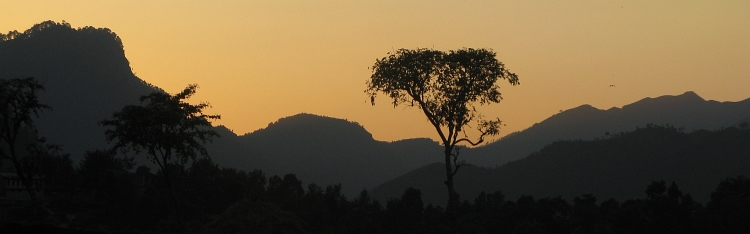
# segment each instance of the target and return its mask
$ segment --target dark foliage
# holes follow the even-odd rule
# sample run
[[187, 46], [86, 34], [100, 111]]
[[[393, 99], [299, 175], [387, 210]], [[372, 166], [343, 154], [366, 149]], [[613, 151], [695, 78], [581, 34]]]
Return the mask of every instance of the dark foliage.
[[[117, 34], [106, 28], [85, 27], [75, 28], [65, 22], [44, 21], [26, 30], [19, 32], [15, 31], [0, 35], [0, 79], [20, 77], [35, 77], [39, 83], [45, 85], [45, 91], [38, 93], [40, 102], [51, 106], [56, 111], [46, 111], [34, 120], [40, 135], [46, 137], [49, 142], [63, 146], [62, 153], [70, 153], [74, 162], [80, 161], [88, 150], [108, 147], [105, 139], [101, 136], [104, 126], [98, 126], [97, 122], [110, 116], [113, 112], [126, 105], [137, 104], [138, 97], [160, 90], [135, 76], [125, 55], [122, 42]], [[147, 161], [136, 161], [142, 163]]]
[[[375, 106], [375, 98], [379, 92], [388, 95], [394, 106], [403, 105], [416, 107], [422, 111], [437, 132], [444, 147], [444, 160], [446, 172], [445, 184], [448, 190], [448, 210], [458, 208], [459, 198], [454, 186], [454, 176], [465, 163], [459, 160], [460, 148], [456, 144], [463, 143], [476, 146], [484, 142], [484, 137], [498, 135], [501, 123], [500, 119], [484, 120], [474, 106], [497, 103], [502, 99], [497, 80], [506, 79], [512, 85], [519, 85], [518, 76], [505, 68], [504, 64], [497, 60], [495, 52], [485, 49], [465, 48], [446, 52], [429, 49], [401, 49], [381, 59], [377, 59], [372, 68], [373, 73], [365, 91], [370, 97], [371, 103]], [[476, 129], [481, 133], [477, 140], [468, 139], [465, 127], [476, 118]]]
[[[196, 160], [191, 166], [174, 176], [179, 198], [183, 202], [180, 208], [182, 223], [178, 228], [174, 215], [162, 201], [168, 196], [163, 184], [155, 180], [147, 185], [144, 194], [115, 187], [127, 176], [153, 176], [141, 169], [141, 174], [123, 173], [123, 168], [129, 166], [127, 160], [117, 159], [106, 152], [96, 151], [89, 153], [77, 173], [80, 177], [82, 193], [51, 200], [45, 207], [51, 214], [41, 208], [2, 206], [0, 228], [19, 231], [34, 230], [71, 231], [83, 233], [118, 232], [133, 232], [268, 233], [708, 233], [741, 233], [750, 231], [748, 225], [750, 210], [750, 181], [744, 177], [728, 178], [720, 183], [707, 206], [697, 203], [674, 182], [656, 181], [645, 187], [644, 199], [629, 199], [621, 203], [614, 199], [600, 201], [592, 194], [577, 195], [571, 203], [559, 197], [535, 199], [531, 196], [523, 196], [510, 201], [500, 192], [482, 193], [471, 202], [465, 200], [456, 210], [455, 219], [440, 206], [424, 205], [420, 190], [411, 188], [406, 190], [401, 197], [388, 200], [385, 206], [370, 198], [366, 189], [353, 199], [348, 199], [341, 194], [341, 185], [329, 185], [324, 188], [310, 183], [305, 191], [294, 174], [266, 178], [261, 171], [246, 172], [218, 166], [207, 159]], [[95, 196], [104, 192], [108, 192], [106, 196]]]
[[135, 196], [136, 189], [132, 181], [132, 176], [127, 172], [134, 166], [132, 158], [118, 158], [114, 151], [109, 151], [95, 150], [87, 152], [83, 159], [80, 163], [78, 171], [81, 179], [81, 189], [92, 196], [92, 199], [100, 200], [116, 204], [129, 200]]
[[[56, 154], [45, 147], [35, 149], [33, 159], [23, 162], [27, 167], [33, 165], [44, 179], [51, 197], [42, 204], [0, 200], [0, 233], [542, 233], [750, 233], [750, 180], [743, 176], [727, 178], [719, 183], [705, 206], [695, 201], [674, 182], [656, 181], [634, 191], [646, 198], [620, 201], [613, 199], [600, 202], [595, 193], [574, 196], [571, 203], [561, 197], [507, 196], [499, 192], [488, 193], [482, 192], [471, 202], [465, 200], [448, 213], [444, 208], [425, 203], [422, 190], [410, 188], [383, 206], [364, 189], [356, 198], [348, 199], [342, 194], [343, 184], [321, 186], [311, 183], [305, 191], [302, 181], [292, 174], [267, 178], [261, 170], [249, 172], [220, 166], [207, 157], [193, 157], [204, 152], [183, 152], [193, 163], [167, 163], [153, 174], [149, 168], [142, 166], [131, 172], [135, 165], [131, 159], [119, 157], [112, 151], [89, 151], [76, 171], [69, 156]], [[747, 130], [727, 129], [714, 132], [702, 131], [686, 134], [673, 128], [649, 126], [632, 134], [615, 134], [610, 138], [594, 142], [570, 141], [551, 145], [531, 158], [541, 158], [560, 152], [578, 156], [613, 148], [620, 152], [613, 155], [638, 159], [655, 158], [664, 155], [688, 159], [712, 154], [711, 159], [725, 161], [703, 164], [710, 170], [716, 165], [740, 164], [746, 160], [750, 146]], [[65, 31], [100, 34], [121, 45], [118, 37], [107, 30], [88, 28], [75, 30], [65, 23], [44, 22], [23, 33], [0, 34], [0, 49], [8, 48], [9, 43], [26, 43], [46, 33]], [[691, 165], [685, 163], [665, 160], [660, 164], [637, 164], [661, 168], [666, 171]], [[165, 201], [171, 197], [180, 202], [171, 208]], [[173, 182], [174, 192], [167, 190], [169, 180]], [[13, 102], [6, 99], [0, 102], [5, 107]], [[574, 161], [569, 164], [584, 164], [591, 161]], [[31, 141], [45, 143], [33, 136]], [[67, 50], [66, 46], [56, 46], [60, 50]], [[157, 137], [162, 141], [171, 137]], [[670, 151], [656, 146], [675, 149]], [[75, 62], [87, 66], [91, 63]]]
[[36, 128], [34, 121], [42, 110], [51, 109], [48, 105], [40, 103], [37, 93], [44, 90], [44, 86], [31, 76], [26, 78], [6, 79], [0, 79], [0, 162], [7, 160], [11, 162], [18, 177], [26, 189], [31, 199], [35, 201], [37, 197], [35, 190], [36, 186], [33, 181], [37, 175], [42, 154], [46, 153], [43, 144], [45, 140], [36, 136]]
[[[121, 150], [125, 152], [131, 150], [138, 154], [145, 152], [147, 158], [158, 165], [166, 187], [171, 196], [172, 210], [176, 217], [177, 226], [182, 226], [180, 215], [182, 212], [179, 207], [181, 202], [176, 194], [174, 181], [178, 173], [184, 172], [184, 165], [191, 160], [195, 162], [199, 155], [208, 158], [208, 150], [202, 145], [219, 135], [212, 128], [210, 120], [220, 119], [220, 115], [209, 115], [202, 113], [205, 108], [210, 107], [209, 103], [190, 104], [185, 101], [196, 93], [197, 85], [193, 84], [176, 94], [170, 94], [163, 92], [156, 92], [140, 97], [141, 105], [128, 105], [112, 115], [112, 119], [103, 120], [100, 124], [112, 128], [105, 131], [107, 140], [115, 143], [111, 151]], [[202, 170], [199, 163], [196, 170]]]
[[726, 232], [747, 232], [750, 228], [750, 180], [744, 177], [739, 177], [735, 178], [729, 178], [721, 182], [715, 191], [711, 195], [711, 201], [707, 204], [708, 214], [716, 225], [716, 230], [720, 230]]

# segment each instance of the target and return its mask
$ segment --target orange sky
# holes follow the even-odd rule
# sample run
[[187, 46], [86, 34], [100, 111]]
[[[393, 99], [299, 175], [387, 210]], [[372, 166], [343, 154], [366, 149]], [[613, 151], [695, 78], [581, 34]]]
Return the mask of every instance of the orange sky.
[[374, 108], [363, 91], [371, 72], [368, 67], [394, 49], [425, 47], [446, 50], [468, 47], [490, 48], [497, 52], [499, 60], [520, 77], [521, 85], [513, 87], [502, 82], [503, 102], [480, 109], [486, 117], [500, 117], [507, 125], [502, 131], [502, 135], [527, 128], [562, 110], [586, 104], [601, 108], [619, 107], [646, 97], [673, 95], [694, 91], [706, 99], [722, 101], [740, 101], [750, 96], [750, 1], [417, 1], [229, 1], [64, 1], [10, 1], [0, 1], [0, 31], [25, 30], [45, 20], [67, 21], [74, 27], [92, 26], [110, 28], [122, 38], [126, 55], [137, 76], [170, 92], [178, 92], [189, 83], [198, 83], [200, 88], [193, 101], [208, 101], [214, 106], [209, 112], [223, 115], [219, 122], [241, 135], [262, 128], [279, 118], [303, 112], [347, 119], [361, 123], [376, 139], [387, 141], [418, 137], [438, 137], [419, 110], [400, 107], [394, 109], [382, 95]]

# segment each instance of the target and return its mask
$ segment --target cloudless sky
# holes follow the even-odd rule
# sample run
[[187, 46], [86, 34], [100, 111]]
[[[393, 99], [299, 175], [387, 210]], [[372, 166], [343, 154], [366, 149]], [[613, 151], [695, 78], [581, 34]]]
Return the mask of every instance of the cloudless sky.
[[750, 97], [750, 1], [649, 1], [250, 1], [27, 1], [5, 0], [0, 2], [0, 32], [23, 31], [44, 20], [65, 21], [76, 27], [92, 26], [111, 29], [121, 37], [126, 55], [137, 77], [173, 93], [180, 91], [188, 84], [197, 83], [200, 87], [193, 101], [208, 101], [214, 106], [208, 112], [222, 115], [221, 123], [240, 135], [262, 128], [280, 118], [303, 112], [346, 119], [360, 123], [378, 140], [388, 141], [418, 137], [438, 137], [420, 110], [389, 105], [385, 96], [381, 96], [373, 108], [363, 90], [375, 60], [398, 48], [429, 48], [449, 50], [467, 47], [492, 49], [509, 70], [519, 75], [521, 86], [511, 86], [504, 80], [500, 84], [504, 99], [501, 103], [482, 107], [481, 112], [488, 117], [500, 117], [506, 125], [501, 131], [503, 135], [524, 129], [560, 111], [587, 104], [603, 109], [625, 105], [647, 97], [681, 94], [692, 90], [705, 99], [721, 101], [740, 101]]

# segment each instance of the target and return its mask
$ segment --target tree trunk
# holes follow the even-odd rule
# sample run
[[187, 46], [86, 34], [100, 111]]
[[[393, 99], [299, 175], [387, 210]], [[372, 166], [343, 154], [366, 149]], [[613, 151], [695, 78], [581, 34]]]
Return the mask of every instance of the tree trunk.
[[[169, 166], [167, 158], [170, 156], [163, 156], [162, 159], [163, 163], [157, 159], [157, 161], [162, 170], [162, 173], [164, 177], [165, 181], [171, 200], [173, 212], [175, 216], [177, 223], [178, 228], [184, 227], [181, 218], [179, 206], [181, 206], [181, 202], [179, 202], [176, 194], [173, 189], [170, 176], [172, 172]], [[157, 157], [155, 154], [154, 157]]]
[[30, 200], [33, 202], [36, 202], [38, 198], [37, 199], [36, 193], [34, 187], [34, 182], [33, 177], [31, 178], [21, 178], [22, 182], [30, 196]]
[[452, 147], [445, 146], [445, 158], [446, 174], [447, 178], [445, 182], [447, 188], [449, 197], [446, 212], [449, 212], [450, 214], [454, 214], [457, 207], [459, 203], [458, 200], [458, 195], [454, 188], [453, 178], [454, 174], [454, 170], [451, 163], [451, 157]]
[[36, 194], [34, 190], [34, 185], [33, 176], [29, 175], [29, 176], [26, 175], [21, 164], [18, 160], [14, 145], [9, 143], [9, 149], [11, 156], [11, 160], [13, 163], [16, 170], [17, 175], [21, 181], [29, 195], [32, 202], [36, 202], [37, 200]]

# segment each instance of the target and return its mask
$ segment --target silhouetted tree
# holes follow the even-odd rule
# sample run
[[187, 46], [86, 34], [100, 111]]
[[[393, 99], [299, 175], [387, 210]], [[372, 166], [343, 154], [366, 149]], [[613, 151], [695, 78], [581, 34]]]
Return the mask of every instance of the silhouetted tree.
[[347, 228], [344, 226], [351, 222], [351, 213], [350, 204], [341, 193], [341, 184], [327, 186], [325, 190], [313, 183], [308, 186], [308, 190], [304, 196], [302, 208], [305, 219], [309, 222], [308, 230], [315, 232], [328, 233], [339, 233], [346, 232]]
[[400, 199], [392, 199], [386, 202], [386, 208], [390, 216], [390, 225], [395, 228], [394, 232], [405, 231], [412, 233], [416, 231], [415, 229], [422, 225], [424, 210], [424, 204], [421, 197], [421, 190], [409, 187], [404, 193]]
[[297, 178], [295, 174], [287, 174], [282, 178], [277, 175], [269, 178], [268, 181], [267, 195], [269, 200], [274, 203], [287, 210], [295, 211], [299, 210], [301, 201], [305, 193], [304, 189], [302, 187], [302, 182]]
[[648, 198], [646, 202], [648, 213], [648, 217], [652, 224], [652, 229], [662, 233], [674, 233], [687, 231], [679, 229], [688, 227], [690, 219], [689, 214], [695, 210], [691, 208], [693, 203], [692, 198], [688, 195], [683, 195], [674, 181], [667, 188], [665, 181], [654, 182], [648, 186], [646, 191]]
[[136, 174], [139, 175], [149, 175], [151, 174], [150, 169], [149, 167], [142, 165], [137, 168], [136, 169]]
[[351, 223], [353, 223], [352, 228], [352, 233], [381, 233], [385, 232], [379, 222], [382, 218], [382, 207], [378, 201], [371, 198], [367, 190], [362, 190], [359, 196], [351, 201], [352, 211], [348, 216]]
[[165, 176], [167, 185], [171, 186], [168, 179], [170, 164], [184, 165], [190, 160], [195, 160], [198, 155], [208, 157], [208, 153], [203, 144], [218, 136], [216, 132], [210, 129], [212, 119], [220, 119], [220, 115], [209, 115], [203, 114], [203, 108], [210, 107], [208, 103], [202, 103], [195, 105], [190, 104], [184, 101], [192, 96], [196, 91], [198, 85], [192, 84], [179, 93], [172, 95], [162, 92], [156, 92], [140, 97], [141, 106], [133, 105], [125, 106], [122, 110], [113, 114], [112, 119], [104, 120], [101, 124], [115, 129], [108, 129], [105, 133], [108, 141], [116, 143], [113, 149], [134, 150], [137, 154], [145, 150], [150, 160], [158, 165]]
[[307, 233], [303, 228], [303, 220], [293, 213], [279, 208], [274, 204], [244, 200], [233, 205], [220, 214], [216, 216], [202, 228], [201, 233], [295, 233]]
[[203, 113], [203, 109], [210, 107], [208, 103], [191, 104], [184, 101], [196, 93], [197, 85], [193, 84], [187, 87], [181, 92], [173, 95], [163, 92], [156, 92], [140, 97], [141, 105], [129, 105], [112, 115], [112, 119], [102, 120], [101, 125], [114, 128], [106, 130], [106, 137], [109, 142], [115, 142], [113, 150], [120, 149], [124, 151], [133, 150], [137, 154], [145, 151], [149, 159], [158, 165], [165, 180], [166, 186], [169, 191], [179, 223], [179, 213], [177, 213], [177, 199], [171, 182], [172, 172], [175, 168], [182, 168], [190, 160], [195, 161], [198, 156], [209, 157], [207, 149], [202, 145], [219, 135], [212, 129], [210, 120], [220, 119], [220, 115], [208, 115]]
[[576, 196], [574, 199], [574, 203], [571, 216], [571, 223], [574, 227], [575, 233], [605, 233], [612, 232], [603, 220], [599, 208], [596, 203], [597, 199], [591, 194], [585, 194], [580, 197]]
[[502, 208], [505, 203], [505, 196], [499, 191], [487, 194], [483, 190], [474, 201], [475, 211], [477, 214], [477, 224], [489, 230], [500, 230], [507, 226], [508, 219], [504, 216], [508, 213], [504, 212]]
[[39, 162], [38, 154], [44, 139], [36, 137], [36, 128], [32, 120], [44, 109], [52, 109], [47, 105], [40, 103], [37, 96], [37, 91], [43, 91], [44, 87], [40, 84], [32, 77], [27, 78], [13, 79], [0, 79], [0, 138], [2, 139], [0, 151], [0, 158], [5, 158], [12, 162], [18, 176], [21, 180], [29, 195], [32, 201], [36, 201], [37, 197], [34, 191], [33, 179]]
[[[399, 105], [416, 106], [422, 110], [439, 135], [444, 147], [444, 155], [447, 178], [445, 182], [449, 193], [448, 210], [456, 208], [460, 202], [454, 187], [453, 177], [463, 163], [458, 161], [459, 149], [456, 145], [462, 141], [475, 146], [484, 142], [484, 137], [498, 134], [501, 122], [499, 119], [483, 120], [475, 108], [475, 103], [481, 105], [499, 102], [502, 98], [496, 83], [498, 79], [507, 79], [511, 85], [520, 84], [517, 75], [507, 70], [504, 65], [495, 58], [496, 53], [486, 49], [463, 49], [445, 52], [428, 49], [401, 49], [375, 62], [371, 79], [367, 82], [368, 88], [364, 91], [369, 94], [373, 105], [377, 92], [383, 92], [393, 100], [394, 107]], [[466, 136], [465, 127], [474, 119], [478, 119], [477, 128], [481, 134], [476, 142], [466, 137], [459, 137], [460, 132]]]
[[[251, 174], [231, 168], [221, 168], [215, 164], [208, 158], [202, 158], [193, 162], [191, 167], [186, 172], [182, 182], [184, 188], [182, 189], [183, 201], [188, 208], [197, 216], [207, 214], [212, 214], [219, 213], [233, 204], [249, 196], [263, 191], [263, 187], [265, 183], [265, 177], [261, 180], [253, 177], [258, 175]], [[260, 187], [260, 192], [256, 190]]]
[[711, 195], [711, 199], [707, 205], [707, 208], [714, 219], [716, 229], [725, 233], [746, 233], [750, 232], [750, 180], [743, 176], [733, 178], [728, 178], [722, 181]]
[[135, 195], [135, 189], [128, 175], [128, 171], [134, 167], [133, 158], [118, 158], [115, 151], [94, 150], [86, 152], [83, 160], [81, 160], [78, 171], [81, 176], [82, 188], [92, 194], [95, 198], [110, 202], [120, 202]]
[[54, 151], [47, 151], [42, 154], [40, 158], [39, 168], [39, 172], [43, 177], [45, 185], [45, 191], [54, 193], [59, 192], [70, 194], [78, 185], [78, 177], [69, 154], [58, 154]]

